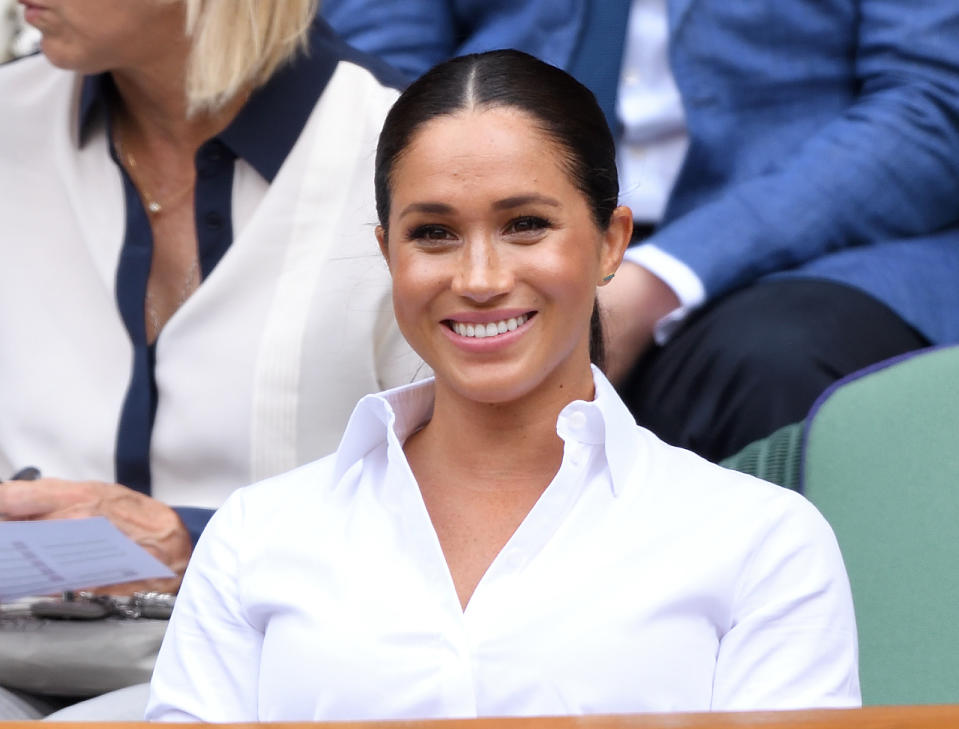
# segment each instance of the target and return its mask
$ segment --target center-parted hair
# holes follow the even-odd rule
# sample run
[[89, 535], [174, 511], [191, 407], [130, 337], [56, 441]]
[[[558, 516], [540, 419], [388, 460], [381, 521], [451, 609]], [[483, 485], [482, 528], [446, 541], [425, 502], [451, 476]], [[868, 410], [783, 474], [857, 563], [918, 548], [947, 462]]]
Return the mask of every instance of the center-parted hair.
[[[375, 163], [375, 196], [379, 224], [388, 232], [393, 170], [419, 130], [433, 119], [462, 111], [512, 107], [527, 114], [556, 146], [563, 158], [561, 162], [574, 185], [583, 193], [595, 222], [601, 231], [607, 228], [618, 200], [618, 180], [615, 162], [615, 144], [605, 118], [592, 92], [566, 72], [524, 53], [513, 50], [498, 50], [461, 56], [439, 64], [422, 76], [404, 91], [388, 113], [378, 141]], [[602, 368], [604, 357], [602, 335], [598, 312], [595, 305], [591, 321], [590, 352], [592, 361]]]
[[461, 56], [435, 66], [406, 89], [387, 115], [378, 143], [375, 166], [375, 193], [379, 222], [384, 228], [388, 225], [392, 171], [419, 129], [432, 119], [466, 110], [505, 107], [521, 110], [532, 118], [565, 155], [563, 162], [571, 179], [585, 196], [597, 225], [605, 230], [618, 200], [618, 180], [615, 163], [615, 145], [604, 116], [592, 92], [567, 73], [532, 56], [515, 50], [497, 50], [484, 53]]

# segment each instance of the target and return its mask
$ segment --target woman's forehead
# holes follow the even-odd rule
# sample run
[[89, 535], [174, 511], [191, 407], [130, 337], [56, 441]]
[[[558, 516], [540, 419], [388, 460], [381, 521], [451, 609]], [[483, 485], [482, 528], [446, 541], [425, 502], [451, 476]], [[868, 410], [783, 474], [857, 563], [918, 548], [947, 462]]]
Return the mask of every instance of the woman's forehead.
[[391, 180], [391, 215], [397, 220], [405, 216], [405, 211], [447, 210], [478, 214], [482, 211], [503, 210], [511, 200], [552, 200], [557, 207], [568, 210], [584, 210], [589, 204], [571, 176], [564, 151], [526, 113], [497, 108], [439, 117], [429, 122], [397, 161]]
[[511, 135], [524, 139], [526, 143], [551, 145], [557, 153], [561, 151], [553, 138], [545, 131], [543, 123], [532, 114], [518, 107], [506, 105], [487, 106], [487, 105], [459, 109], [451, 113], [443, 114], [423, 123], [410, 138], [407, 149], [419, 143], [429, 143], [432, 138], [446, 134], [483, 134], [501, 130], [506, 131]]
[[410, 139], [403, 153], [397, 160], [394, 175], [405, 167], [435, 166], [441, 168], [460, 167], [464, 173], [474, 166], [480, 168], [499, 163], [541, 167], [545, 165], [563, 171], [567, 170], [567, 153], [543, 128], [536, 118], [519, 108], [498, 106], [490, 108], [471, 108], [436, 117], [423, 124]]

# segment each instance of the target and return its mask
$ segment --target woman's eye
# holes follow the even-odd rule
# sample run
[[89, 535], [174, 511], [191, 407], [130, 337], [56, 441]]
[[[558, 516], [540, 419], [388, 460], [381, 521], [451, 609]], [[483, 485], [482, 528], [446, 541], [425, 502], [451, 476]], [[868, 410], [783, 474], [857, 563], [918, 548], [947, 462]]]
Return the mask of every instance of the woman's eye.
[[518, 234], [537, 232], [550, 227], [549, 221], [543, 218], [535, 216], [523, 216], [510, 222], [507, 227], [507, 233], [520, 233]]
[[439, 225], [431, 225], [418, 226], [410, 230], [408, 234], [409, 239], [430, 242], [447, 241], [453, 238], [452, 234], [445, 228]]

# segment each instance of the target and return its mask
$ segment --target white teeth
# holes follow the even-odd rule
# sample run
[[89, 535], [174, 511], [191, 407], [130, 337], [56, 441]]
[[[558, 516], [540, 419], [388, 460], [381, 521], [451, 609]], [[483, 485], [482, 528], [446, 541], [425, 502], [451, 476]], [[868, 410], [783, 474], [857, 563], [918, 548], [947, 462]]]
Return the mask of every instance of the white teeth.
[[525, 314], [518, 317], [508, 319], [497, 322], [492, 322], [485, 324], [468, 324], [460, 322], [454, 322], [452, 326], [453, 330], [459, 335], [471, 338], [483, 338], [496, 336], [514, 330], [525, 323], [529, 319], [528, 315]]

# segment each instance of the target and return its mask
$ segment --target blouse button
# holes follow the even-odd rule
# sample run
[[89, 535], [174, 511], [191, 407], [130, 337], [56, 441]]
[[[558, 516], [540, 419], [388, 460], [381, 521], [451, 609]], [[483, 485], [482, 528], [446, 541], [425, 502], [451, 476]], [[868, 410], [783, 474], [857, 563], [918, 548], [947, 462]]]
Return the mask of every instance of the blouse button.
[[585, 427], [587, 419], [585, 413], [577, 411], [570, 415], [568, 423], [571, 429], [580, 434]]
[[219, 213], [211, 211], [206, 214], [204, 219], [207, 227], [212, 230], [218, 230], [222, 228], [224, 224], [224, 219]]

